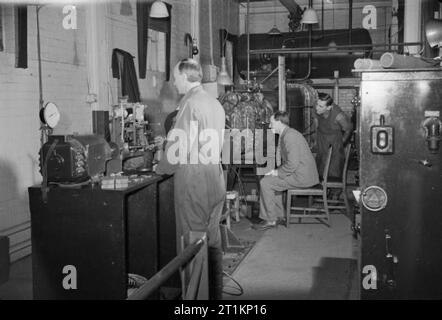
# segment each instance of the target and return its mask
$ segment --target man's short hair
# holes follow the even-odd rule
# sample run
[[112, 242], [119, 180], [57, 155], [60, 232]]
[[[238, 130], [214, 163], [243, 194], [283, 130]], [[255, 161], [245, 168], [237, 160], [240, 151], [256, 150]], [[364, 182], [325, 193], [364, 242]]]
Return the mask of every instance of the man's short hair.
[[333, 98], [328, 94], [326, 93], [321, 92], [317, 94], [319, 95], [318, 96], [319, 100], [324, 101], [326, 102], [326, 106], [329, 106], [333, 104], [334, 102]]
[[178, 63], [178, 69], [181, 74], [183, 73], [187, 75], [187, 80], [190, 82], [200, 82], [203, 78], [201, 65], [195, 60], [190, 58], [185, 58]]
[[274, 113], [273, 116], [276, 121], [280, 121], [284, 124], [288, 126], [289, 126], [289, 116], [288, 112], [282, 111], [278, 111]]

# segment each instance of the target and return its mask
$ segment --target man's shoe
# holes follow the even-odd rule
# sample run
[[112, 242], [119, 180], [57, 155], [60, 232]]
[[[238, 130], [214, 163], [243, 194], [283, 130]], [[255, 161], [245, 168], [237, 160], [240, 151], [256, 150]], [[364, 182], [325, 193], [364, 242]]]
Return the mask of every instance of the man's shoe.
[[266, 230], [268, 229], [277, 227], [277, 222], [275, 221], [264, 221], [259, 224], [253, 225], [252, 228], [256, 230]]

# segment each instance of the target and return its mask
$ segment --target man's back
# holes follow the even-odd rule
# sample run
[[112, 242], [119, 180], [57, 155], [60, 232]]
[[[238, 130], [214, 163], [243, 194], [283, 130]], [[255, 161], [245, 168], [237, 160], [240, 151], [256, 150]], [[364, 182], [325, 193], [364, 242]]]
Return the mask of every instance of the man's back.
[[319, 183], [319, 177], [315, 161], [307, 142], [300, 132], [288, 126], [281, 135], [281, 152], [282, 164], [278, 169], [279, 176], [295, 187], [310, 187]]
[[[219, 162], [219, 157], [221, 152], [223, 139], [223, 131], [225, 128], [225, 114], [224, 109], [217, 99], [216, 99], [209, 94], [200, 86], [193, 89], [186, 100], [183, 112], [181, 121], [189, 123], [184, 123], [184, 126], [190, 125], [189, 129], [184, 131], [189, 134], [190, 143], [189, 152], [199, 152], [199, 158], [202, 162], [214, 160], [217, 158], [217, 162]], [[217, 152], [216, 156], [209, 154], [212, 156], [208, 160], [206, 152], [209, 149]], [[195, 144], [196, 134], [199, 134], [199, 144]], [[203, 151], [202, 146], [206, 146]], [[193, 131], [197, 128], [197, 132]], [[206, 137], [210, 134], [210, 138]], [[207, 143], [211, 143], [210, 147]], [[191, 121], [195, 123], [190, 124]], [[216, 138], [218, 140], [212, 140]]]

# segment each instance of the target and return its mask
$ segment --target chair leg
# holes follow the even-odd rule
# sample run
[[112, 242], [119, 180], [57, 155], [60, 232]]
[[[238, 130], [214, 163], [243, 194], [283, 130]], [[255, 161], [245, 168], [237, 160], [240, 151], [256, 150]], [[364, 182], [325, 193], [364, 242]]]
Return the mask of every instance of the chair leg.
[[350, 219], [351, 215], [349, 201], [347, 194], [347, 191], [345, 187], [343, 188], [344, 198], [345, 208], [347, 217]]
[[330, 214], [329, 210], [327, 198], [327, 190], [324, 190], [323, 195], [324, 207], [324, 211], [325, 209], [328, 225], [330, 228], [331, 226]]
[[286, 227], [289, 228], [290, 220], [291, 208], [291, 204], [292, 196], [288, 193], [287, 192], [286, 209]]
[[239, 195], [235, 198], [234, 208], [235, 212], [235, 218], [236, 222], [239, 222], [240, 220], [240, 214], [239, 216], [240, 210]]

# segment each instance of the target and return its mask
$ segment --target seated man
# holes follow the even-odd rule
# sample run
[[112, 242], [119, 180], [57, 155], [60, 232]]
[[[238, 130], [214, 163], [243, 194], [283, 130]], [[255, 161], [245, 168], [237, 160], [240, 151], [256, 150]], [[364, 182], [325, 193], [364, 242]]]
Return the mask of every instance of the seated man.
[[287, 112], [278, 111], [271, 117], [270, 122], [271, 128], [274, 133], [279, 134], [278, 150], [280, 151], [281, 159], [281, 165], [268, 173], [260, 180], [260, 218], [264, 220], [259, 224], [255, 226], [255, 229], [268, 229], [276, 226], [278, 218], [283, 218], [285, 212], [282, 199], [282, 192], [291, 188], [306, 188], [311, 187], [319, 183], [319, 177], [315, 161], [307, 142], [301, 133], [294, 129], [289, 127], [289, 116]]

